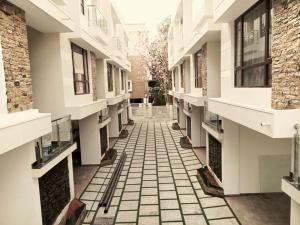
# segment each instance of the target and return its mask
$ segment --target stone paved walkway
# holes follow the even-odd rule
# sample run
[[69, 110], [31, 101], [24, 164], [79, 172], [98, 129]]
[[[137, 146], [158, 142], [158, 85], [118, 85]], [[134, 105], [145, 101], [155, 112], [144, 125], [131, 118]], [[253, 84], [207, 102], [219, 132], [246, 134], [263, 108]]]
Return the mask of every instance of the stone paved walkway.
[[171, 122], [140, 122], [132, 126], [127, 127], [130, 133], [129, 137], [125, 139], [119, 139], [116, 143], [114, 147], [118, 152], [118, 159], [124, 149], [127, 154], [127, 159], [115, 192], [111, 207], [107, 215], [103, 213], [103, 208], [98, 209], [98, 204], [108, 183], [117, 162], [112, 166], [107, 166], [99, 169], [81, 196], [81, 200], [87, 204], [88, 213], [83, 224], [93, 224], [96, 217], [104, 217], [113, 218], [114, 224], [119, 225], [123, 224], [132, 225], [156, 225], [160, 224], [167, 225], [202, 225], [206, 224], [215, 225], [233, 225], [240, 224], [225, 200], [221, 198], [212, 197], [204, 194], [196, 178], [196, 169], [200, 167], [200, 162], [192, 150], [180, 148], [179, 140], [182, 135], [180, 131], [174, 131], [171, 127]]

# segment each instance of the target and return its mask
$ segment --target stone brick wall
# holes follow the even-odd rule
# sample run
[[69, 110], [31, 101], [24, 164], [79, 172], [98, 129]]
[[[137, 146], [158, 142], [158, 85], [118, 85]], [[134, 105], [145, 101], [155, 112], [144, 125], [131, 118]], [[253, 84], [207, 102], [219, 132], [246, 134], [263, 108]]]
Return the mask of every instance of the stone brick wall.
[[131, 63], [131, 71], [132, 72], [128, 73], [128, 79], [131, 80], [132, 80], [132, 88], [131, 99], [143, 99], [145, 94], [145, 78], [147, 74], [147, 73], [144, 67], [143, 66], [142, 60], [140, 57], [142, 56], [131, 56], [130, 55], [129, 60]]
[[202, 47], [201, 65], [201, 69], [202, 85], [202, 90], [203, 96], [207, 96], [207, 44], [204, 44]]
[[222, 146], [220, 142], [216, 139], [213, 136], [209, 135], [209, 165], [210, 167], [218, 178], [219, 178], [220, 181], [222, 181]]
[[[272, 107], [275, 109], [284, 109], [298, 105], [300, 107], [300, 0], [293, 0], [286, 4], [282, 3], [282, 0], [274, 0], [273, 3], [274, 10], [272, 54]], [[289, 106], [289, 101], [292, 104]]]
[[28, 46], [27, 31], [24, 11], [11, 4], [6, 1], [0, 1], [0, 34], [2, 49], [7, 95], [7, 106], [8, 112], [14, 112], [32, 109], [32, 83], [30, 70], [30, 66]]
[[39, 178], [40, 198], [42, 215], [43, 225], [51, 225], [64, 208], [69, 202], [71, 197], [70, 195], [69, 174], [68, 163], [68, 159], [66, 158], [54, 167], [43, 176]]
[[92, 75], [92, 84], [93, 96], [93, 100], [95, 101], [97, 100], [97, 96], [96, 81], [97, 72], [96, 67], [96, 55], [92, 52], [90, 53], [91, 59]]

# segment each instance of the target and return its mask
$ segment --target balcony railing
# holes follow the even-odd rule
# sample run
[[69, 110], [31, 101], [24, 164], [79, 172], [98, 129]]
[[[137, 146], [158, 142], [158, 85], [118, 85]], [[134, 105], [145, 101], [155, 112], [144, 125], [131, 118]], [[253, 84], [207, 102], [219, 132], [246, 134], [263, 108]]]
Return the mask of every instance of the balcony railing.
[[106, 34], [108, 33], [108, 23], [106, 19], [102, 13], [101, 12], [99, 8], [95, 5], [87, 5], [88, 10], [88, 14], [89, 26], [93, 26], [98, 27]]
[[99, 112], [99, 118], [98, 122], [100, 123], [104, 123], [103, 122], [110, 118], [108, 108], [104, 109]]
[[42, 166], [57, 156], [73, 144], [72, 125], [71, 120], [71, 116], [68, 116], [58, 119], [52, 121], [52, 132], [42, 137], [37, 141], [36, 146], [36, 154], [37, 162], [35, 166], [37, 167], [41, 167]]
[[208, 111], [208, 105], [206, 101], [204, 104], [204, 123], [206, 124], [213, 129], [218, 132], [220, 133], [224, 132], [222, 130], [222, 119], [221, 121], [219, 115], [213, 113]]

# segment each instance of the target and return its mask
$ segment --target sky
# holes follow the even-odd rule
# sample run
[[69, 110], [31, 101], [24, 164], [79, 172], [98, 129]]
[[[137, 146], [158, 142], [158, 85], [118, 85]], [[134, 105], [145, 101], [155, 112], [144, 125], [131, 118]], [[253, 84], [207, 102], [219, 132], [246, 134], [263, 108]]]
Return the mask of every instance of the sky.
[[147, 28], [149, 31], [151, 36], [155, 36], [157, 33], [157, 25], [162, 21], [168, 16], [173, 14], [175, 10], [177, 0], [114, 0], [121, 14], [122, 19], [125, 24], [138, 23], [145, 23]]

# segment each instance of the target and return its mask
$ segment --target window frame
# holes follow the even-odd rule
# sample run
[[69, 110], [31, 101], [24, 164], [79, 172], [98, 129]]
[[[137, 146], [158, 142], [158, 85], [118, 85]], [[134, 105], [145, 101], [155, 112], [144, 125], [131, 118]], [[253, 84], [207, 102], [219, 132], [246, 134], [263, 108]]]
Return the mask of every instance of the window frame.
[[184, 80], [184, 76], [185, 66], [185, 62], [183, 62], [180, 66], [180, 71], [181, 75], [180, 76], [181, 81], [180, 82], [180, 87], [183, 88], [184, 88], [184, 82], [185, 84]]
[[[203, 48], [201, 48], [201, 49], [197, 51], [194, 55], [195, 72], [194, 82], [195, 88], [203, 88], [202, 74], [200, 73], [199, 75], [198, 71], [199, 73], [198, 68], [198, 54], [201, 54], [203, 57]], [[200, 80], [200, 85], [198, 82], [199, 78]]]
[[[109, 63], [107, 63], [107, 78], [108, 92], [112, 92], [114, 91], [113, 76], [113, 65]], [[109, 73], [110, 74], [110, 78], [109, 75]], [[109, 72], [110, 70], [110, 73]], [[109, 82], [110, 81], [112, 82]]]
[[85, 0], [80, 0], [81, 13], [84, 15], [85, 15]]
[[[73, 72], [73, 81], [74, 91], [75, 95], [81, 95], [90, 94], [90, 88], [89, 77], [88, 58], [87, 50], [84, 49], [73, 43], [71, 43], [72, 60]], [[82, 55], [83, 64], [84, 70], [84, 80], [77, 80], [76, 77], [74, 61], [74, 52], [75, 52], [78, 54]], [[76, 86], [77, 83], [83, 83], [85, 88], [84, 87], [85, 92], [83, 93], [78, 93]]]
[[[267, 88], [272, 87], [272, 73], [272, 57], [270, 54], [270, 27], [272, 18], [270, 18], [270, 14], [272, 7], [271, 0], [260, 0], [252, 6], [234, 21], [234, 88]], [[259, 5], [264, 3], [264, 8], [266, 15], [265, 43], [264, 62], [255, 63], [250, 65], [244, 65], [244, 39], [245, 41], [244, 32], [244, 18]], [[243, 72], [248, 69], [257, 68], [262, 67], [263, 65], [265, 70], [264, 72], [265, 78], [264, 85], [247, 85], [243, 84], [244, 80]], [[238, 42], [238, 24], [241, 23], [241, 43]], [[239, 58], [240, 62], [240, 66], [237, 66], [238, 52], [237, 53], [238, 45], [240, 45], [240, 54]], [[239, 72], [241, 77], [241, 83], [240, 86], [237, 82], [238, 78], [237, 77]], [[260, 20], [260, 26], [262, 23], [260, 18]]]

